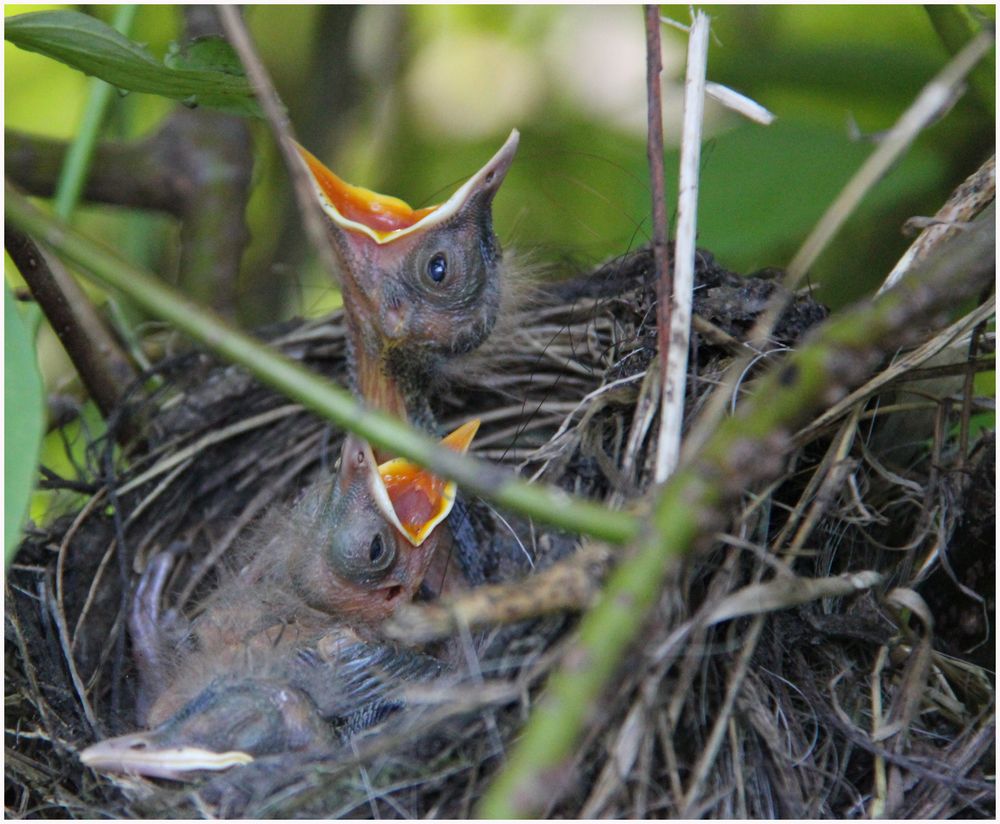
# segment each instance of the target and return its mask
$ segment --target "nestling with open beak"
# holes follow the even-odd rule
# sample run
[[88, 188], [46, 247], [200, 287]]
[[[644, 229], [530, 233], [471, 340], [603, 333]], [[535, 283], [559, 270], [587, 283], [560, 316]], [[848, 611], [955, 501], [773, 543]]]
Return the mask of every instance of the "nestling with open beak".
[[424, 424], [428, 380], [439, 368], [442, 360], [469, 352], [481, 344], [494, 328], [501, 301], [501, 250], [492, 225], [492, 201], [512, 163], [520, 137], [515, 129], [500, 150], [443, 204], [415, 210], [401, 200], [346, 183], [301, 146], [299, 152], [310, 173], [319, 202], [328, 219], [328, 228], [342, 265], [342, 291], [356, 373], [357, 390], [369, 405]]
[[[361, 624], [372, 625], [386, 619], [398, 605], [414, 597], [441, 542], [447, 540], [447, 531], [434, 529], [449, 515], [455, 500], [455, 484], [443, 480], [404, 459], [394, 459], [376, 466], [372, 450], [364, 441], [350, 435], [346, 438], [333, 493], [322, 499], [305, 500], [298, 508], [300, 515], [294, 528], [298, 532], [286, 564], [294, 590], [311, 608]], [[480, 424], [476, 419], [463, 425], [440, 441], [443, 446], [465, 453]]]
[[[130, 626], [140, 670], [140, 717], [151, 730], [101, 742], [82, 752], [81, 758], [96, 769], [177, 778], [202, 769], [223, 769], [263, 753], [329, 748], [331, 719], [348, 731], [374, 722], [398, 679], [432, 677], [442, 666], [435, 659], [379, 643], [375, 626], [416, 593], [435, 557], [452, 536], [436, 527], [455, 503], [455, 488], [402, 460], [380, 461], [364, 441], [348, 436], [336, 480], [305, 495], [289, 515], [273, 517], [238, 574], [218, 588], [192, 626], [179, 633], [160, 617], [158, 605], [169, 567], [169, 558], [155, 558], [139, 588]], [[500, 248], [492, 228], [491, 203], [517, 149], [516, 130], [497, 154], [443, 205], [415, 211], [401, 201], [345, 184], [303, 149], [301, 154], [312, 175], [343, 267], [343, 291], [356, 390], [370, 406], [431, 426], [426, 391], [443, 360], [475, 349], [491, 333], [500, 305]], [[465, 451], [478, 425], [475, 421], [443, 439], [446, 446]], [[386, 685], [373, 705], [369, 692], [378, 674]]]
[[[316, 198], [328, 219], [328, 230], [342, 267], [341, 280], [350, 351], [353, 360], [352, 385], [367, 403], [432, 431], [436, 430], [429, 397], [440, 377], [457, 358], [479, 347], [491, 333], [501, 307], [503, 293], [510, 291], [502, 274], [501, 246], [493, 230], [492, 202], [511, 165], [519, 143], [518, 130], [513, 130], [502, 148], [443, 204], [415, 210], [403, 201], [348, 184], [302, 147], [297, 149], [313, 181]], [[450, 563], [450, 552], [438, 552], [433, 577], [443, 589], [485, 581], [484, 568], [472, 521], [488, 517], [480, 512], [473, 517], [464, 501], [458, 500], [451, 530], [458, 564]]]
[[[252, 755], [329, 746], [331, 720], [349, 729], [375, 721], [370, 704], [390, 694], [395, 677], [432, 677], [442, 668], [436, 659], [377, 642], [376, 625], [417, 592], [437, 547], [441, 530], [435, 529], [448, 515], [455, 498], [455, 486], [400, 458], [377, 466], [369, 446], [354, 436], [346, 436], [337, 479], [310, 490], [290, 512], [272, 515], [238, 573], [218, 587], [190, 627], [180, 629], [160, 613], [159, 604], [172, 560], [166, 553], [153, 559], [138, 588], [129, 623], [139, 671], [139, 720], [151, 730], [98, 743], [80, 753], [83, 762], [98, 769], [175, 778], [197, 769], [218, 769], [244, 762]], [[444, 447], [466, 452], [480, 422], [471, 420], [441, 441]], [[365, 671], [366, 663], [377, 662], [379, 673]]]

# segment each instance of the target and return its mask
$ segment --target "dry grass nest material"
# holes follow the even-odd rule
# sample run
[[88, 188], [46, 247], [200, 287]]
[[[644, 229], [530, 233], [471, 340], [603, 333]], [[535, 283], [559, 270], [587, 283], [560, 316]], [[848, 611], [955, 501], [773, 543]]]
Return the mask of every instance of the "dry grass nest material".
[[[592, 721], [546, 814], [567, 817], [860, 817], [885, 811], [897, 817], [993, 816], [994, 443], [992, 434], [969, 436], [969, 328], [954, 336], [934, 367], [918, 363], [886, 383], [874, 376], [868, 393], [834, 417], [803, 431], [785, 476], [766, 488], [750, 490], [702, 550], [673, 572], [650, 621]], [[7, 588], [7, 814], [14, 816], [468, 817], [500, 765], [572, 633], [573, 614], [536, 618], [455, 639], [463, 664], [440, 682], [406, 688], [407, 707], [326, 757], [275, 757], [188, 784], [105, 777], [83, 769], [75, 754], [96, 738], [131, 730], [134, 683], [124, 616], [138, 575], [153, 554], [172, 547], [180, 559], [169, 590], [172, 605], [189, 612], [212, 587], [219, 569], [272, 502], [292, 499], [310, 480], [331, 471], [342, 434], [231, 368], [194, 351], [161, 362], [158, 389], [131, 406], [144, 414], [145, 432], [123, 459], [108, 439], [93, 443], [81, 482], [63, 485], [73, 510], [48, 528], [30, 530], [9, 577]], [[655, 350], [655, 301], [649, 253], [640, 251], [538, 291], [457, 380], [433, 393], [442, 428], [476, 414], [485, 422], [474, 451], [531, 477], [621, 506], [651, 483], [655, 417], [645, 419], [652, 382], [645, 379]], [[740, 279], [700, 255], [688, 429], [776, 284], [767, 274]], [[530, 553], [537, 571], [567, 552], [568, 537], [476, 505], [493, 531], [493, 546], [492, 578], [503, 579]], [[273, 346], [342, 382], [346, 370], [343, 320], [335, 317], [268, 330]], [[773, 351], [759, 355], [736, 390], [752, 394], [756, 374], [825, 314], [809, 296], [796, 296], [774, 334]]]

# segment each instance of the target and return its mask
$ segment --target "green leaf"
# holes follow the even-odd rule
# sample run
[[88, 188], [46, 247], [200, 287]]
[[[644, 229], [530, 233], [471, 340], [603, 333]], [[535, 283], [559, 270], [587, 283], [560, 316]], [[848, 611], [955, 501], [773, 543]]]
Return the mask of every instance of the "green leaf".
[[238, 57], [227, 41], [220, 36], [208, 36], [194, 39], [182, 46], [172, 42], [163, 62], [170, 68], [215, 71], [241, 77], [244, 73]]
[[42, 383], [35, 359], [35, 351], [29, 329], [17, 308], [9, 288], [5, 283], [4, 294], [4, 390], [5, 397], [4, 510], [5, 563], [8, 567], [19, 543], [21, 527], [30, 500], [44, 426], [44, 413]]
[[155, 94], [184, 102], [188, 107], [197, 105], [247, 116], [261, 117], [260, 111], [248, 82], [230, 53], [225, 57], [218, 42], [203, 46], [195, 44], [185, 59], [172, 58], [173, 67], [160, 62], [142, 47], [95, 18], [75, 11], [42, 11], [13, 16], [5, 20], [4, 38], [24, 50], [37, 52], [101, 79], [123, 90]]

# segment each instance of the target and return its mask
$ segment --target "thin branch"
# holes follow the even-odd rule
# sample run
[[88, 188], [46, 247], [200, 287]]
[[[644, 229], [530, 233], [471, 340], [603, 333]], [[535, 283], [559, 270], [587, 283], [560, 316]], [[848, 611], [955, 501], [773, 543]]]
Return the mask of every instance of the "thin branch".
[[554, 777], [566, 774], [583, 728], [658, 597], [669, 568], [694, 549], [713, 523], [717, 523], [729, 502], [748, 488], [781, 475], [794, 431], [813, 414], [861, 383], [876, 363], [912, 338], [916, 329], [939, 322], [945, 311], [978, 294], [994, 275], [995, 231], [992, 209], [971, 230], [948, 242], [895, 289], [820, 326], [807, 343], [761, 380], [756, 393], [719, 426], [695, 457], [679, 469], [661, 489], [647, 530], [611, 575], [599, 601], [581, 620], [575, 645], [567, 653], [562, 667], [550, 677], [545, 695], [536, 706], [520, 740], [483, 799], [477, 814], [486, 818], [522, 818], [537, 814], [552, 797]]
[[[86, 389], [106, 419], [119, 404], [127, 388], [137, 377], [129, 360], [105, 326], [90, 300], [72, 277], [55, 261], [49, 261], [26, 234], [9, 225], [5, 229], [5, 247], [75, 366]], [[122, 433], [121, 437], [127, 440], [133, 433]]]
[[410, 644], [424, 643], [457, 634], [463, 629], [474, 631], [487, 627], [511, 623], [558, 612], [579, 611], [593, 604], [614, 555], [606, 546], [590, 542], [568, 557], [537, 573], [512, 583], [481, 586], [461, 595], [428, 603], [404, 604], [381, 628], [388, 638]]
[[459, 483], [466, 490], [546, 523], [617, 544], [630, 540], [638, 533], [640, 524], [636, 516], [614, 511], [559, 490], [526, 483], [509, 471], [438, 446], [437, 442], [383, 411], [368, 409], [342, 388], [314, 374], [299, 363], [276, 352], [247, 335], [232, 328], [212, 312], [191, 303], [147, 273], [120, 258], [112, 249], [85, 238], [32, 206], [22, 194], [8, 184], [5, 188], [7, 219], [88, 272], [96, 283], [122, 292], [152, 314], [168, 322], [221, 357], [241, 365], [262, 382], [301, 403], [306, 408], [363, 437], [373, 445], [413, 461]]
[[[249, 201], [252, 167], [249, 126], [244, 119], [224, 114], [178, 108], [150, 138], [133, 142], [104, 141], [96, 147], [81, 195], [88, 201], [126, 207], [162, 211], [177, 217], [181, 223], [181, 259], [178, 280], [187, 294], [230, 315], [235, 304], [241, 256], [249, 236], [245, 220], [245, 205]], [[69, 149], [65, 143], [6, 131], [5, 140], [7, 178], [36, 196], [52, 196]]]
[[929, 82], [835, 199], [788, 266], [786, 285], [790, 290], [798, 283], [861, 201], [906, 151], [921, 132], [939, 116], [941, 111], [957, 94], [965, 77], [993, 47], [994, 37], [992, 33], [983, 33], [974, 39]]
[[673, 288], [669, 321], [669, 348], [661, 348], [661, 358], [665, 358], [665, 365], [655, 477], [660, 484], [675, 471], [679, 461], [689, 352], [695, 265], [699, 174], [710, 20], [703, 11], [695, 14], [689, 37], [679, 180], [677, 237], [675, 243]]
[[342, 270], [334, 245], [330, 241], [326, 228], [326, 222], [314, 193], [313, 185], [293, 143], [294, 135], [287, 113], [267, 72], [257, 53], [238, 6], [219, 6], [219, 16], [230, 42], [239, 56], [281, 152], [292, 181], [294, 193], [306, 225], [307, 233], [327, 272], [336, 279]]
[[916, 262], [926, 256], [934, 246], [960, 230], [953, 224], [964, 224], [970, 221], [996, 197], [995, 153], [958, 187], [934, 216], [933, 223], [925, 228], [888, 275], [880, 288], [879, 293], [895, 285]]
[[[245, 117], [213, 111], [192, 111], [180, 106], [169, 121], [177, 146], [172, 150], [191, 183], [185, 194], [181, 225], [179, 274], [178, 285], [184, 293], [212, 307], [227, 317], [234, 317], [241, 306], [239, 280], [242, 256], [251, 239], [246, 216], [250, 196], [254, 161], [250, 124]], [[191, 40], [207, 36], [222, 36], [217, 11], [210, 6], [190, 5], [184, 7], [185, 37]]]
[[[177, 169], [166, 162], [166, 141], [160, 142], [159, 134], [145, 140], [133, 142], [102, 141], [96, 148], [82, 193], [83, 198], [91, 202], [161, 211], [180, 216], [183, 198], [180, 190]], [[68, 150], [65, 142], [7, 130], [4, 135], [5, 173], [9, 180], [35, 196], [50, 197], [55, 194], [56, 184]]]
[[663, 136], [662, 120], [661, 79], [662, 68], [659, 5], [646, 5], [645, 10], [646, 41], [648, 130], [647, 147], [652, 201], [653, 239], [652, 247], [657, 287], [657, 343], [662, 391], [660, 406], [660, 451], [656, 466], [656, 481], [661, 482], [669, 473], [663, 453], [666, 442], [667, 428], [663, 423], [666, 415], [668, 354], [670, 349], [671, 297], [673, 290], [673, 274], [670, 269], [667, 233]]
[[718, 83], [707, 81], [705, 90], [708, 95], [727, 108], [758, 124], [766, 126], [771, 125], [776, 118], [774, 114], [752, 99], [730, 88]]

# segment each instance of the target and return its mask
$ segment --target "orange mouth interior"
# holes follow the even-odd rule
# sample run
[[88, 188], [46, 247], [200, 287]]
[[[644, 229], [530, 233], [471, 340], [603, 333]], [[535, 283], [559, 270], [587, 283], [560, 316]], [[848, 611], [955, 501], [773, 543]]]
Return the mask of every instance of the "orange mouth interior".
[[329, 202], [344, 219], [364, 225], [380, 236], [385, 236], [413, 225], [439, 207], [436, 205], [415, 210], [399, 198], [379, 194], [370, 190], [347, 183], [332, 172], [313, 155], [300, 146], [299, 152], [307, 164], [314, 179]]
[[[425, 535], [450, 512], [455, 497], [455, 485], [404, 459], [395, 459], [379, 465], [379, 473], [400, 524], [412, 540], [422, 540]], [[442, 445], [459, 452], [466, 452], [480, 424], [477, 418], [462, 425], [441, 440]]]

